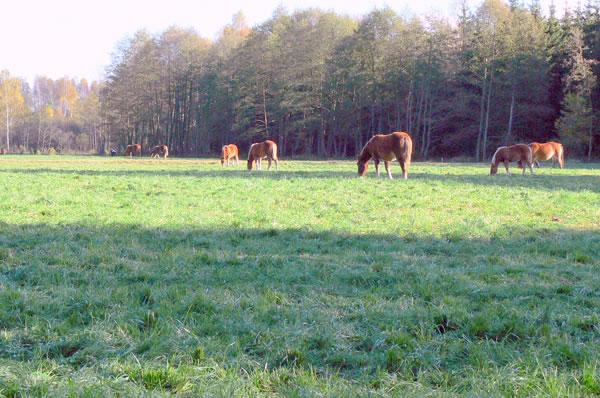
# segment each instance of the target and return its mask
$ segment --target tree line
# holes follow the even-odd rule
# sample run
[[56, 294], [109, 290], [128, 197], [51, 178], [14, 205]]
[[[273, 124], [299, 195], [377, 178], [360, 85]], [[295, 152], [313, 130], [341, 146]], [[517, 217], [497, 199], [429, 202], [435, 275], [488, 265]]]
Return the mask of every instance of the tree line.
[[3, 70], [0, 74], [0, 111], [2, 122], [0, 147], [11, 152], [22, 153], [29, 152], [33, 153], [64, 150], [78, 152], [92, 152], [106, 144], [102, 137], [100, 113], [100, 84], [96, 82], [89, 83], [85, 78], [78, 81], [64, 77], [56, 80], [41, 76], [36, 77], [32, 87], [24, 80], [10, 75], [9, 71]]
[[436, 17], [404, 18], [388, 8], [377, 9], [358, 19], [314, 8], [290, 13], [281, 7], [275, 10], [270, 20], [251, 28], [238, 13], [214, 41], [202, 37], [193, 30], [174, 27], [155, 35], [141, 30], [120, 44], [102, 82], [89, 85], [84, 81], [36, 79], [33, 89], [4, 71], [0, 80], [0, 103], [6, 116], [6, 146], [35, 150], [53, 148], [104, 153], [111, 147], [140, 142], [145, 147], [166, 143], [174, 155], [191, 156], [214, 154], [226, 143], [235, 143], [244, 148], [252, 142], [269, 138], [277, 141], [281, 156], [353, 157], [373, 134], [401, 130], [412, 134], [417, 159], [461, 157], [480, 161], [487, 160], [499, 144], [559, 139], [565, 144], [569, 156], [591, 158], [600, 154], [600, 84], [600, 0], [588, 0], [585, 5], [558, 16], [554, 7], [543, 13], [537, 0], [525, 5], [520, 1], [485, 0], [473, 10], [464, 1], [455, 22]]

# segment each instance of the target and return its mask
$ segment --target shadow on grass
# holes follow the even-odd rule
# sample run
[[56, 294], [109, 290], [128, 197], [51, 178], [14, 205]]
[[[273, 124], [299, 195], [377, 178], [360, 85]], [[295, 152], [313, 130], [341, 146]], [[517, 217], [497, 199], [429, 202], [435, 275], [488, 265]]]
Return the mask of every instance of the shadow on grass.
[[[166, 169], [162, 168], [154, 170], [149, 169], [111, 170], [87, 170], [47, 168], [7, 168], [0, 169], [0, 173], [13, 174], [48, 174], [128, 177], [182, 177], [205, 178], [265, 178], [278, 180], [291, 179], [329, 179], [333, 178], [344, 179], [352, 179], [357, 178], [354, 170], [345, 171], [303, 170], [253, 171], [229, 169], [217, 170], [190, 170]], [[518, 175], [508, 176], [501, 174], [494, 177], [488, 175], [489, 171], [482, 167], [481, 174], [451, 174], [452, 168], [446, 174], [426, 172], [418, 172], [418, 164], [409, 175], [410, 180], [423, 180], [465, 183], [486, 186], [521, 187], [548, 190], [566, 190], [576, 192], [585, 191], [600, 192], [600, 175], [580, 175], [548, 174], [529, 176]], [[399, 169], [393, 170], [396, 180], [400, 177]], [[367, 178], [377, 178], [374, 173], [368, 173]], [[386, 180], [383, 172], [381, 179]]]
[[[514, 230], [485, 239], [472, 239], [464, 236], [428, 237], [350, 234], [299, 230], [255, 229], [156, 229], [125, 225], [99, 226], [75, 225], [0, 225], [0, 328], [8, 332], [0, 340], [0, 358], [34, 360], [40, 355], [77, 366], [88, 366], [99, 360], [136, 354], [136, 358], [174, 358], [187, 361], [200, 344], [210, 357], [226, 366], [308, 366], [327, 373], [334, 370], [349, 378], [382, 369], [412, 372], [412, 368], [438, 369], [437, 355], [444, 356], [444, 369], [461, 370], [464, 362], [450, 350], [433, 355], [430, 344], [468, 344], [490, 339], [502, 343], [516, 361], [534, 353], [539, 343], [551, 351], [554, 341], [538, 334], [541, 313], [553, 309], [549, 337], [573, 334], [573, 340], [594, 338], [595, 318], [585, 321], [600, 304], [598, 269], [600, 265], [600, 235], [597, 231], [553, 230]], [[542, 359], [552, 366], [571, 366], [560, 361], [559, 354]], [[565, 327], [573, 319], [583, 319], [582, 327]], [[494, 350], [484, 354], [495, 362]], [[587, 356], [574, 358], [580, 366]]]
[[600, 242], [600, 232], [594, 230], [586, 231], [556, 228], [556, 227], [537, 229], [514, 228], [497, 232], [488, 238], [471, 238], [466, 235], [451, 234], [439, 237], [428, 236], [418, 237], [408, 231], [406, 235], [384, 234], [351, 234], [335, 231], [313, 231], [301, 229], [249, 229], [241, 227], [210, 229], [183, 228], [179, 229], [165, 228], [145, 228], [141, 226], [125, 224], [113, 224], [105, 226], [69, 224], [62, 225], [44, 224], [23, 224], [15, 225], [0, 222], [0, 247], [13, 250], [34, 249], [40, 244], [46, 244], [54, 242], [80, 242], [85, 246], [99, 236], [105, 237], [100, 243], [116, 247], [125, 245], [129, 242], [150, 250], [166, 250], [174, 243], [187, 245], [191, 247], [198, 245], [202, 248], [212, 246], [216, 249], [227, 251], [241, 247], [257, 254], [288, 255], [305, 251], [312, 253], [322, 253], [321, 249], [330, 245], [330, 250], [335, 252], [349, 248], [354, 248], [360, 251], [384, 250], [384, 252], [394, 252], [411, 248], [410, 254], [420, 254], [414, 250], [421, 248], [454, 248], [459, 253], [463, 251], [467, 253], [484, 251], [497, 254], [510, 253], [516, 246], [525, 254], [532, 251], [531, 245], [546, 241], [557, 242], [556, 248], [561, 247], [560, 243], [571, 242], [581, 244], [586, 250], [600, 255]]

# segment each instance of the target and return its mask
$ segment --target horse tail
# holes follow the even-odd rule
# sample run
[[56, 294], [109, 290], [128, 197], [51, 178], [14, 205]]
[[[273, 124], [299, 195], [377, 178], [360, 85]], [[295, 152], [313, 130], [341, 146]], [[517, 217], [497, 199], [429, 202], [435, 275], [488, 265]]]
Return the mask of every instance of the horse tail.
[[528, 144], [527, 148], [528, 148], [527, 158], [528, 166], [529, 164], [530, 168], [533, 163], [533, 151], [532, 149]]
[[277, 155], [278, 149], [277, 144], [275, 143], [273, 143], [272, 150], [272, 156], [274, 160], [277, 160], [278, 158], [278, 153]]
[[412, 140], [409, 136], [404, 139], [404, 145], [402, 151], [403, 156], [404, 158], [406, 170], [410, 167], [412, 155]]
[[565, 167], [564, 152], [564, 148], [562, 144], [559, 144], [559, 157], [561, 168], [563, 168]]

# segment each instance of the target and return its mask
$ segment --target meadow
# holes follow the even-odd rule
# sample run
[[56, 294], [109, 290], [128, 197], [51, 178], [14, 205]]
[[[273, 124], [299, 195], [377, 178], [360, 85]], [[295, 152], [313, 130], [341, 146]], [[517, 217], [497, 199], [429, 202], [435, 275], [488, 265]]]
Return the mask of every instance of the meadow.
[[[0, 396], [278, 396], [282, 397], [337, 396], [600, 396], [600, 164], [568, 163], [564, 171], [546, 165], [533, 176], [489, 176], [488, 164], [413, 163], [408, 181], [375, 178], [372, 165], [366, 178], [358, 179], [353, 161], [281, 161], [279, 171], [246, 172], [244, 164], [222, 169], [217, 160], [177, 159], [164, 160], [55, 156], [4, 156], [0, 158]], [[401, 169], [394, 164], [392, 171], [399, 178]]]

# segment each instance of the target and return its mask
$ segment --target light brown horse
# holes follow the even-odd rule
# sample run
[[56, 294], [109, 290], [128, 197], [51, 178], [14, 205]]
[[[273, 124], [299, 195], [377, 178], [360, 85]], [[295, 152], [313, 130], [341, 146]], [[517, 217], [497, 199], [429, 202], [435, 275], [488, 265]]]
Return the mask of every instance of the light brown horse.
[[141, 144], [135, 144], [131, 145], [127, 145], [125, 153], [125, 157], [129, 155], [130, 157], [137, 156], [141, 156], [142, 152], [142, 148]]
[[238, 147], [234, 144], [230, 144], [222, 146], [222, 155], [220, 160], [222, 167], [226, 163], [228, 167], [231, 159], [235, 165], [239, 165], [239, 151]]
[[160, 158], [161, 156], [165, 159], [167, 158], [169, 153], [168, 146], [166, 145], [158, 145], [153, 148], [150, 153], [150, 157], [153, 158]]
[[402, 132], [396, 132], [386, 135], [379, 134], [374, 136], [366, 143], [358, 157], [357, 166], [358, 164], [358, 177], [364, 176], [368, 168], [368, 163], [371, 158], [374, 160], [377, 176], [380, 176], [379, 168], [380, 160], [384, 161], [385, 168], [389, 178], [393, 179], [390, 168], [390, 161], [397, 159], [403, 171], [403, 178], [407, 180], [412, 154], [412, 140], [409, 134]]
[[[531, 148], [525, 144], [517, 144], [515, 145], [498, 147], [492, 158], [490, 171], [490, 175], [496, 175], [498, 170], [498, 165], [503, 162], [507, 175], [512, 175], [509, 171], [509, 162], [518, 162], [520, 166], [525, 165], [526, 164], [529, 168], [532, 175], [533, 173], [533, 157]], [[525, 173], [525, 167], [523, 167], [523, 176]]]
[[564, 150], [563, 145], [557, 142], [550, 141], [552, 142], [540, 143], [534, 142], [529, 144], [530, 148], [532, 149], [533, 161], [536, 166], [540, 168], [539, 161], [544, 161], [552, 159], [554, 165], [554, 162], [558, 162], [560, 169], [564, 168]]
[[274, 161], [276, 170], [278, 169], [277, 144], [271, 140], [267, 140], [259, 143], [253, 143], [250, 147], [249, 151], [247, 164], [248, 170], [252, 170], [253, 164], [255, 161], [257, 170], [262, 170], [261, 160], [265, 158], [269, 159], [268, 160], [268, 171], [271, 167], [271, 162]]

